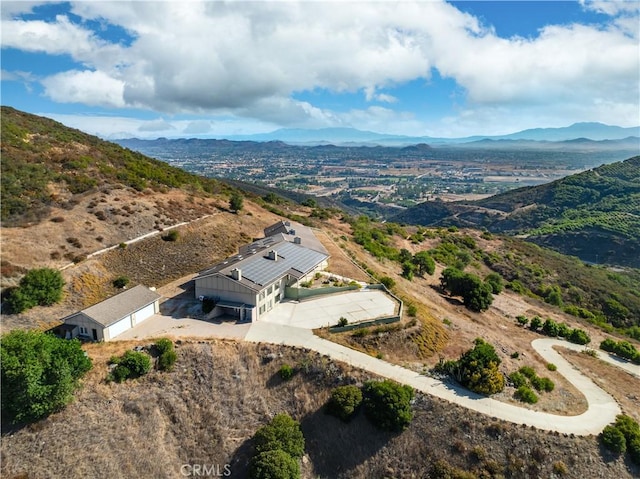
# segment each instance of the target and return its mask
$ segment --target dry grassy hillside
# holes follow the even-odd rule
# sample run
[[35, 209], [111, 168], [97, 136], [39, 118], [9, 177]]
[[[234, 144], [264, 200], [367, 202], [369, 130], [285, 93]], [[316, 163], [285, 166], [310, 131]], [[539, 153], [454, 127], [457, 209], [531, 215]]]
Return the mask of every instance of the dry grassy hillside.
[[[596, 439], [551, 434], [496, 421], [428, 396], [418, 395], [414, 403], [415, 419], [407, 430], [399, 434], [384, 433], [373, 428], [361, 414], [348, 425], [324, 413], [322, 408], [332, 387], [349, 383], [359, 383], [368, 378], [367, 374], [308, 351], [277, 346], [217, 341], [183, 342], [178, 348], [179, 358], [173, 373], [153, 372], [138, 380], [121, 384], [104, 384], [107, 358], [138, 343], [112, 343], [88, 345], [87, 350], [95, 363], [74, 403], [62, 412], [34, 425], [4, 435], [2, 443], [2, 478], [94, 477], [126, 478], [135, 477], [180, 477], [181, 464], [230, 464], [233, 477], [246, 477], [248, 459], [251, 453], [251, 438], [257, 428], [278, 412], [286, 411], [301, 422], [306, 441], [306, 453], [302, 462], [304, 478], [396, 478], [429, 477], [436, 463], [440, 469], [462, 468], [473, 472], [478, 477], [536, 478], [541, 477], [593, 478], [632, 477], [640, 472], [622, 461], [601, 454]], [[282, 382], [277, 372], [283, 363], [297, 366], [299, 371], [290, 382]]]

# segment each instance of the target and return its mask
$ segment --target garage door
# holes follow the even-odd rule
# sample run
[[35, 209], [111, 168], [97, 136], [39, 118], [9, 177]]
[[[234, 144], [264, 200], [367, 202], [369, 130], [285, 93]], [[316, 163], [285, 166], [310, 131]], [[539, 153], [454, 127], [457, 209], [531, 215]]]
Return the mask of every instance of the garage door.
[[116, 336], [131, 328], [131, 317], [127, 315], [127, 317], [113, 324], [108, 328], [109, 334], [109, 338], [112, 339]]
[[154, 314], [154, 305], [153, 303], [143, 308], [135, 313], [135, 324], [138, 324], [144, 320], [150, 317]]

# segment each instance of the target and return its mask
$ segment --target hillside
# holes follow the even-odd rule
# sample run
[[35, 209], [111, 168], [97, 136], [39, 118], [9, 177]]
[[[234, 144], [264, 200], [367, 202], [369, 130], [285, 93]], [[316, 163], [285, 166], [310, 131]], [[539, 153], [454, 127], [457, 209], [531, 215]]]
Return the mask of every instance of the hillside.
[[[235, 326], [210, 321], [198, 321], [207, 330], [196, 338], [185, 334], [183, 319], [203, 319], [191, 283], [194, 273], [236, 252], [238, 246], [262, 235], [263, 228], [286, 216], [314, 226], [317, 236], [331, 253], [329, 272], [363, 281], [387, 276], [395, 281], [393, 292], [405, 301], [405, 313], [398, 324], [323, 336], [422, 374], [440, 360], [456, 358], [480, 336], [495, 345], [505, 374], [527, 364], [541, 374], [552, 375], [556, 388], [531, 409], [569, 415], [585, 411], [584, 395], [557, 373], [552, 373], [531, 346], [531, 340], [542, 336], [518, 325], [514, 318], [534, 315], [588, 330], [594, 344], [632, 328], [640, 316], [639, 278], [635, 272], [614, 273], [602, 267], [595, 268], [520, 240], [482, 233], [478, 230], [404, 227], [349, 216], [329, 208], [302, 206], [284, 198], [262, 198], [273, 191], [245, 192], [244, 208], [237, 214], [228, 210], [229, 188], [212, 181], [213, 192], [201, 191], [198, 181], [207, 181], [107, 144], [117, 158], [135, 155], [119, 166], [118, 175], [105, 174], [96, 165], [105, 159], [101, 141], [53, 123], [47, 132], [35, 134], [25, 129], [23, 136], [13, 136], [14, 145], [3, 146], [3, 162], [14, 166], [16, 179], [28, 184], [30, 143], [16, 138], [38, 139], [44, 159], [72, 157], [75, 151], [92, 151], [80, 172], [98, 184], [77, 195], [69, 192], [63, 174], [50, 174], [47, 191], [64, 191], [67, 198], [35, 202], [2, 224], [2, 280], [5, 287], [15, 283], [28, 268], [47, 266], [64, 269], [64, 300], [51, 307], [36, 307], [21, 314], [2, 314], [2, 328], [49, 328], [62, 317], [116, 293], [111, 281], [124, 274], [133, 284], [156, 286], [164, 299], [160, 311], [174, 326], [163, 333], [177, 340], [178, 361], [171, 374], [155, 371], [141, 379], [123, 384], [106, 383], [107, 360], [127, 349], [152, 343], [149, 337], [83, 346], [95, 364], [71, 406], [41, 422], [16, 430], [3, 430], [1, 476], [24, 479], [25, 477], [178, 477], [183, 463], [232, 465], [233, 477], [246, 477], [251, 437], [268, 418], [284, 410], [300, 421], [307, 440], [302, 477], [635, 477], [639, 468], [602, 450], [596, 438], [549, 433], [492, 419], [427, 395], [416, 395], [414, 420], [404, 433], [386, 434], [373, 428], [362, 415], [345, 425], [324, 414], [322, 410], [332, 386], [358, 384], [372, 376], [350, 364], [329, 359], [307, 349], [215, 339], [217, 330]], [[488, 272], [497, 271], [512, 287], [495, 296], [493, 306], [481, 314], [467, 310], [458, 299], [441, 293], [439, 276], [445, 266], [463, 263], [466, 270], [484, 277]], [[622, 410], [639, 420], [638, 379], [579, 352], [566, 355], [616, 399]], [[401, 250], [413, 253], [429, 250], [437, 262], [435, 274], [409, 279], [402, 276]], [[138, 177], [142, 166], [185, 177], [179, 188], [142, 175], [146, 186], [141, 192], [119, 178]], [[545, 300], [549, 290], [561, 287], [565, 306], [579, 304], [592, 318], [572, 315]], [[618, 332], [609, 325], [607, 333], [591, 324], [617, 306]], [[277, 373], [282, 364], [296, 365], [298, 372], [290, 382], [282, 382]], [[502, 402], [516, 403], [511, 386], [496, 397]], [[162, 239], [167, 228], [176, 228], [176, 242]], [[124, 242], [155, 232], [155, 235], [126, 244]], [[45, 123], [25, 115], [42, 129]]]
[[634, 157], [624, 161], [605, 165], [540, 186], [520, 188], [481, 200], [468, 202], [426, 202], [406, 210], [394, 218], [395, 221], [428, 226], [445, 225], [485, 228], [493, 232], [525, 236], [530, 241], [553, 248], [565, 254], [577, 256], [585, 261], [640, 267], [640, 157]]
[[124, 187], [140, 192], [147, 190], [161, 192], [171, 188], [185, 188], [191, 194], [202, 198], [207, 194], [224, 192], [226, 186], [214, 180], [197, 176], [93, 136], [64, 126], [60, 123], [3, 106], [1, 110], [1, 175], [2, 225], [8, 226], [37, 222], [48, 215], [52, 208], [71, 208], [85, 195], [105, 188]]

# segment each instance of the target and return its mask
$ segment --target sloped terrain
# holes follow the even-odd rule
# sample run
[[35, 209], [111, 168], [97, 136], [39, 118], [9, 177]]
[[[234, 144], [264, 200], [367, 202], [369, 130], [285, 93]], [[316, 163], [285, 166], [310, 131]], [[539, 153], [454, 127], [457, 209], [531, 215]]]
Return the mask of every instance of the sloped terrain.
[[[105, 384], [106, 362], [111, 355], [118, 354], [138, 343], [97, 344], [86, 347], [95, 364], [77, 398], [66, 410], [32, 426], [3, 435], [1, 476], [9, 478], [80, 477], [180, 477], [180, 467], [185, 464], [229, 465], [233, 477], [246, 477], [248, 460], [252, 452], [251, 435], [274, 414], [285, 411], [300, 421], [306, 441], [305, 455], [302, 462], [303, 478], [333, 478], [490, 477], [528, 478], [537, 477], [608, 477], [629, 478], [639, 473], [638, 469], [614, 457], [602, 456], [595, 438], [552, 434], [500, 422], [419, 393], [414, 403], [415, 419], [404, 432], [395, 435], [374, 429], [361, 413], [348, 425], [324, 413], [323, 407], [333, 386], [365, 381], [369, 375], [311, 352], [283, 347], [217, 341], [205, 342], [200, 341], [178, 345], [179, 358], [173, 373], [154, 372], [138, 380], [121, 384]], [[285, 363], [297, 366], [299, 371], [290, 382], [282, 382], [277, 371]], [[472, 476], [454, 476], [454, 469], [472, 471]]]
[[470, 202], [426, 202], [411, 208], [395, 217], [395, 221], [429, 226], [438, 225], [452, 225], [485, 228], [490, 231], [525, 236], [531, 241], [551, 247], [565, 254], [577, 256], [586, 261], [597, 263], [606, 263], [640, 267], [640, 157], [634, 157], [624, 161], [605, 165], [540, 186], [521, 188], [481, 200]]

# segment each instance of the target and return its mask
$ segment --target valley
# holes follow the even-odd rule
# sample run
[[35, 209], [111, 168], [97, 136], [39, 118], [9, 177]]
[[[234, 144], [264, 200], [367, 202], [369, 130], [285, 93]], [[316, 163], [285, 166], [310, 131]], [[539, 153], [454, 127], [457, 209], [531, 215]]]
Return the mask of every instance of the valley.
[[[610, 418], [603, 415], [579, 430], [554, 431], [554, 427], [516, 425], [513, 418], [496, 419], [489, 406], [482, 414], [428, 393], [434, 369], [441, 361], [459, 358], [479, 337], [494, 345], [505, 377], [524, 366], [553, 379], [555, 390], [540, 394], [538, 403], [526, 406], [515, 398], [512, 384], [490, 398], [513, 409], [552, 414], [571, 422], [588, 410], [583, 391], [563, 377], [560, 365], [554, 372], [532, 342], [545, 340], [542, 331], [522, 326], [517, 317], [548, 319], [589, 333], [591, 351], [605, 338], [626, 339], [637, 345], [638, 275], [634, 267], [615, 271], [604, 265], [589, 265], [518, 239], [473, 228], [383, 223], [309, 201], [242, 191], [242, 209], [232, 212], [228, 200], [239, 184], [186, 176], [162, 162], [130, 157], [131, 153], [53, 125], [39, 128], [38, 154], [19, 153], [22, 143], [6, 140], [7, 114], [3, 120], [3, 162], [17, 175], [31, 162], [46, 164], [51, 174], [40, 191], [35, 176], [18, 198], [28, 209], [15, 209], [2, 223], [2, 287], [9, 290], [30, 269], [45, 267], [61, 269], [65, 282], [63, 300], [51, 306], [38, 306], [18, 314], [3, 310], [2, 329], [50, 329], [66, 315], [118, 293], [113, 279], [126, 276], [132, 285], [155, 286], [163, 298], [162, 319], [176, 325], [163, 334], [176, 344], [177, 362], [172, 373], [155, 372], [126, 383], [105, 382], [110, 358], [132, 348], [147, 346], [155, 339], [134, 333], [119, 341], [83, 344], [94, 363], [72, 405], [38, 422], [2, 431], [2, 475], [9, 477], [178, 476], [182, 464], [230, 465], [234, 477], [246, 477], [254, 432], [268, 417], [285, 410], [300, 422], [308, 444], [301, 463], [303, 477], [589, 477], [635, 477], [638, 466], [603, 449], [596, 434]], [[189, 284], [195, 273], [237, 252], [239, 246], [261, 237], [264, 228], [284, 218], [309, 224], [330, 254], [329, 273], [371, 283], [385, 281], [406, 306], [399, 323], [338, 333], [324, 329], [291, 333], [275, 341], [259, 334], [261, 325], [233, 339], [215, 331], [237, 326], [206, 321], [195, 312], [200, 305]], [[332, 387], [384, 376], [415, 384], [414, 420], [405, 431], [393, 434], [377, 430], [360, 415], [346, 425], [322, 412]], [[618, 410], [640, 421], [640, 379], [590, 355], [559, 348], [560, 355], [579, 368], [613, 399]], [[472, 311], [456, 296], [443, 291], [440, 279], [445, 269], [455, 266], [483, 277], [497, 272], [506, 286], [484, 311]], [[406, 260], [426, 251], [435, 262], [433, 274], [407, 274]], [[79, 192], [70, 190], [71, 176], [93, 178], [97, 183]], [[202, 334], [191, 336], [179, 326], [182, 318], [202, 322]], [[77, 135], [69, 148], [57, 143], [52, 151], [47, 143], [51, 135]], [[285, 363], [297, 370], [291, 381], [282, 381], [278, 372]], [[138, 445], [145, 440], [151, 447], [141, 456]], [[176, 231], [175, 240], [164, 239], [168, 231]], [[499, 210], [489, 197], [485, 208]], [[93, 144], [89, 157], [81, 144]], [[128, 241], [154, 232], [158, 234], [133, 242]], [[74, 161], [76, 170], [63, 167]], [[383, 369], [368, 368], [370, 362]]]

